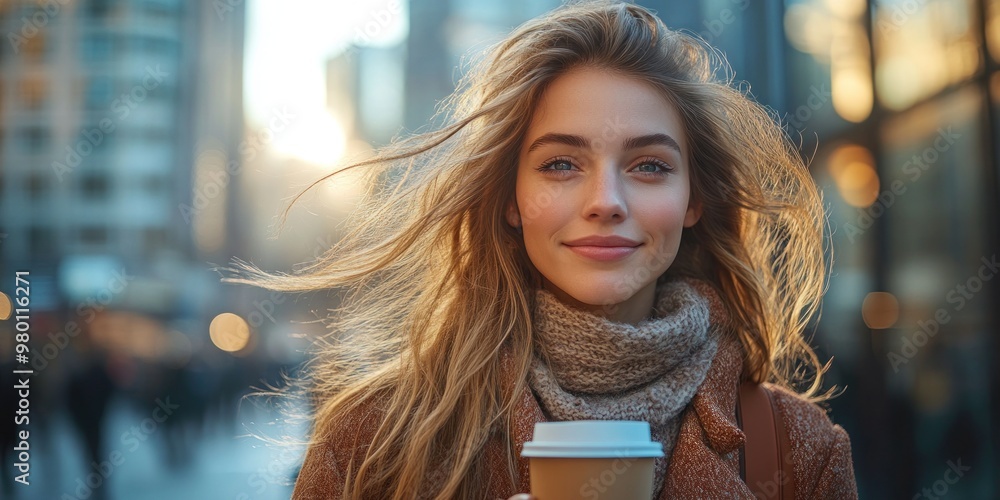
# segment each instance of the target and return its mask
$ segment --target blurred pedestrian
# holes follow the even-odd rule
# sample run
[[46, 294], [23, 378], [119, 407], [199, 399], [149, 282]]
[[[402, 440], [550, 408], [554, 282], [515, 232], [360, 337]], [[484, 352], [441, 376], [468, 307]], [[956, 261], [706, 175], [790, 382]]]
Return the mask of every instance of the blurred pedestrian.
[[[65, 397], [67, 413], [83, 441], [87, 474], [94, 472], [101, 473], [94, 465], [109, 461], [104, 445], [104, 424], [110, 402], [115, 392], [115, 384], [107, 369], [107, 357], [103, 351], [95, 347], [78, 352], [80, 364], [68, 378], [65, 390]], [[107, 485], [102, 483], [100, 487], [93, 488], [92, 499], [107, 498]]]

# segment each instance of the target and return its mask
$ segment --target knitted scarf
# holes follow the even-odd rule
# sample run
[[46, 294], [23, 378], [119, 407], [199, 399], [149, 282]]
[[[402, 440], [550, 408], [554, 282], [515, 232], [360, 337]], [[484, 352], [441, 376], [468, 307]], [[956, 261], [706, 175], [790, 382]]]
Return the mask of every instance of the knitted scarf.
[[693, 397], [704, 379], [717, 351], [720, 325], [725, 318], [721, 302], [713, 288], [706, 282], [689, 278], [682, 278], [657, 284], [652, 316], [635, 325], [615, 322], [589, 312], [565, 305], [545, 289], [536, 292], [534, 319], [536, 337], [544, 357], [536, 349], [529, 373], [529, 384], [536, 394], [543, 411], [550, 420], [640, 420], [649, 422], [652, 438], [663, 444], [665, 457], [655, 459], [655, 498], [659, 496], [679, 429], [681, 413]]

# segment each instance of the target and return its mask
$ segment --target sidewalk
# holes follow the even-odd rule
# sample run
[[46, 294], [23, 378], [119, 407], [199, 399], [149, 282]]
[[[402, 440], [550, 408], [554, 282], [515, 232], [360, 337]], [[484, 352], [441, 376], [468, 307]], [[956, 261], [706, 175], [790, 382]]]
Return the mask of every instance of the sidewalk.
[[[48, 439], [32, 442], [31, 482], [29, 486], [17, 485], [13, 500], [99, 500], [174, 500], [178, 499], [245, 500], [286, 500], [290, 497], [295, 469], [301, 457], [292, 449], [278, 450], [255, 438], [235, 436], [249, 434], [243, 424], [253, 427], [274, 418], [248, 404], [242, 407], [235, 426], [210, 425], [202, 438], [193, 440], [194, 446], [185, 460], [187, 465], [176, 468], [169, 468], [167, 440], [173, 437], [161, 427], [135, 439], [121, 437], [149, 417], [127, 406], [123, 400], [117, 399], [111, 403], [105, 425], [105, 448], [110, 472], [105, 479], [85, 462], [82, 442], [67, 418], [61, 414], [56, 417]], [[116, 450], [120, 455], [117, 465], [112, 463], [111, 456]], [[91, 492], [86, 485], [88, 478], [92, 485], [102, 483]]]

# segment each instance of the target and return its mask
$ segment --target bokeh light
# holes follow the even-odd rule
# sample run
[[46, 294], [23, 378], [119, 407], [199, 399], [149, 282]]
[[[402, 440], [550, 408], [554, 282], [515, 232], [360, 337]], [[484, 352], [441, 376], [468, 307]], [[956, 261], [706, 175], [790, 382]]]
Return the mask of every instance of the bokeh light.
[[10, 317], [12, 310], [12, 303], [9, 297], [4, 293], [0, 291], [0, 320], [6, 320]]
[[885, 292], [871, 292], [865, 298], [862, 307], [862, 314], [865, 324], [872, 329], [885, 329], [890, 328], [898, 322], [899, 314], [899, 302], [893, 294]]
[[829, 161], [829, 171], [837, 187], [839, 193], [846, 203], [852, 206], [862, 208], [870, 206], [878, 197], [880, 186], [880, 182], [874, 167], [874, 160], [870, 152], [865, 148], [855, 145], [841, 145], [831, 155]]
[[234, 353], [244, 349], [249, 343], [251, 334], [249, 324], [241, 317], [232, 313], [223, 313], [218, 315], [211, 321], [209, 330], [210, 338], [215, 346], [224, 351]]

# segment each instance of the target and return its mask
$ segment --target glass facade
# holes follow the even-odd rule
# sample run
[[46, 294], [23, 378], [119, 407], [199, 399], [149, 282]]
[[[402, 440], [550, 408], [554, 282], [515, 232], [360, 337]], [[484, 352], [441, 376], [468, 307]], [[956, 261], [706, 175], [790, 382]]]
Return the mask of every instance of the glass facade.
[[941, 480], [951, 464], [960, 463], [982, 471], [997, 469], [997, 435], [989, 423], [997, 420], [998, 358], [998, 296], [994, 278], [998, 251], [996, 128], [989, 97], [997, 66], [986, 44], [995, 28], [995, 2], [902, 0], [868, 2], [786, 1], [784, 17], [790, 50], [787, 83], [801, 101], [811, 86], [830, 85], [829, 107], [820, 98], [808, 123], [815, 132], [810, 139], [815, 152], [809, 165], [829, 207], [834, 266], [815, 343], [835, 360], [829, 380], [847, 388], [845, 394], [831, 402], [832, 414], [851, 434], [862, 498], [908, 498], [930, 492], [965, 498], [991, 498], [999, 491], [993, 474], [973, 472], [952, 483]]

